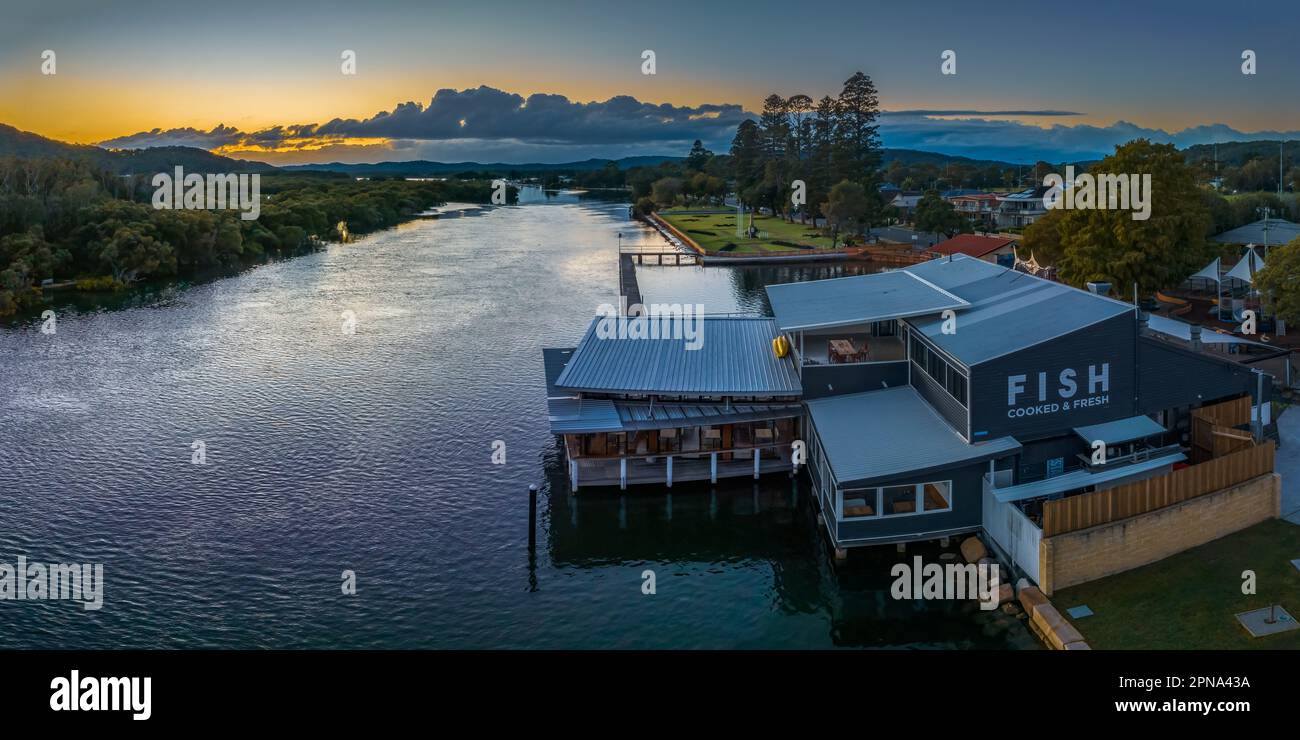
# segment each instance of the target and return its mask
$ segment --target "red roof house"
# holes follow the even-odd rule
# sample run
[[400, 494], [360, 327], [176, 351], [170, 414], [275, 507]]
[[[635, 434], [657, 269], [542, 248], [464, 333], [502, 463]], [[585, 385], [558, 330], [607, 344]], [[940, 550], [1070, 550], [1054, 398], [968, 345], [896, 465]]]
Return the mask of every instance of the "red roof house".
[[930, 250], [942, 255], [961, 254], [991, 262], [997, 262], [997, 255], [1012, 254], [1016, 240], [1008, 238], [970, 234], [960, 234], [951, 239], [938, 243]]

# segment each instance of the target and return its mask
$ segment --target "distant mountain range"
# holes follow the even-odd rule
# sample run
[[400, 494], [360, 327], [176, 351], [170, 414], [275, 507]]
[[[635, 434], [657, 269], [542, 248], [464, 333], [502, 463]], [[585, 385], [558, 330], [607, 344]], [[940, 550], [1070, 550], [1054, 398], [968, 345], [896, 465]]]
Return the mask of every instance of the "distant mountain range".
[[[121, 174], [156, 172], [178, 166], [195, 173], [288, 171], [293, 172], [318, 171], [341, 173], [356, 177], [390, 176], [419, 177], [440, 177], [465, 172], [517, 173], [521, 174], [549, 171], [592, 171], [602, 169], [610, 160], [596, 158], [565, 163], [439, 162], [423, 160], [366, 164], [328, 163], [276, 167], [262, 162], [224, 157], [199, 148], [175, 146], [133, 150], [112, 150], [90, 145], [69, 144], [0, 124], [0, 155], [31, 156], [56, 156], [86, 158], [111, 171]], [[883, 149], [882, 164], [897, 160], [905, 164], [936, 164], [960, 163], [968, 166], [1014, 168], [1022, 164], [906, 149]], [[1278, 150], [1278, 141], [1221, 142], [1217, 147], [1218, 162], [1235, 167], [1253, 157], [1276, 158]], [[625, 157], [613, 161], [622, 169], [682, 161], [685, 157], [648, 155]], [[1195, 145], [1184, 150], [1188, 161], [1213, 158], [1216, 145]], [[1296, 157], [1300, 142], [1288, 142], [1288, 156]]]
[[128, 174], [158, 172], [181, 165], [186, 171], [195, 173], [268, 172], [276, 170], [273, 166], [260, 162], [229, 158], [197, 148], [175, 146], [136, 150], [110, 150], [95, 146], [70, 144], [19, 130], [11, 126], [0, 124], [0, 155], [35, 157], [63, 157], [88, 159], [102, 167], [118, 174]]
[[[562, 163], [501, 163], [457, 162], [451, 163], [422, 160], [357, 164], [349, 164], [337, 162], [322, 164], [287, 165], [279, 168], [288, 171], [322, 170], [347, 173], [355, 176], [400, 175], [412, 177], [431, 176], [442, 176], [463, 172], [490, 172], [503, 173], [514, 172], [523, 173], [564, 170], [571, 171], [592, 171], [602, 169], [611, 160], [594, 158], [586, 160]], [[682, 161], [685, 157], [648, 155], [626, 157], [614, 160], [620, 169], [647, 166], [656, 166], [667, 161]]]

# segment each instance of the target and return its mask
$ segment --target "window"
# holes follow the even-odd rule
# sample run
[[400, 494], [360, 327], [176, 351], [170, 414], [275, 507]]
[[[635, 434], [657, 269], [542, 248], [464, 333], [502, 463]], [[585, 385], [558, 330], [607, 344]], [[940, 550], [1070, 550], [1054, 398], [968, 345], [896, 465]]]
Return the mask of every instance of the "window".
[[929, 352], [927, 356], [926, 370], [929, 375], [942, 386], [944, 383], [944, 372], [946, 367], [946, 363], [937, 353]]
[[917, 512], [916, 503], [917, 493], [915, 485], [886, 487], [882, 489], [882, 514], [886, 516], [913, 513]]
[[842, 492], [841, 520], [860, 519], [952, 511], [952, 481], [936, 481], [924, 483], [862, 489], [847, 489]]
[[923, 511], [927, 512], [936, 511], [946, 511], [951, 509], [951, 482], [937, 482], [922, 484], [922, 495]]
[[967, 404], [966, 400], [968, 380], [962, 372], [948, 363], [939, 353], [931, 350], [922, 343], [917, 336], [913, 336], [911, 341], [912, 357], [918, 368], [942, 387], [964, 408]]
[[950, 368], [947, 379], [946, 388], [953, 397], [964, 406], [966, 404], [967, 380], [962, 374], [954, 369]]
[[870, 488], [868, 489], [852, 489], [843, 491], [843, 515], [844, 519], [853, 518], [865, 518], [878, 516], [879, 510], [878, 493], [880, 489]]

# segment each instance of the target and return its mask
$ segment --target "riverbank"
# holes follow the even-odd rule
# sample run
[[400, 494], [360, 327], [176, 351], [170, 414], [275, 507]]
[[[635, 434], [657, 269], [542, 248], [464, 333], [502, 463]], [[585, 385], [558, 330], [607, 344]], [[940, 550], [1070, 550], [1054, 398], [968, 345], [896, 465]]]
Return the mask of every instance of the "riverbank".
[[233, 277], [260, 266], [304, 257], [338, 244], [355, 243], [369, 236], [391, 230], [416, 221], [479, 216], [497, 207], [489, 204], [449, 202], [439, 202], [420, 212], [403, 213], [393, 225], [371, 232], [348, 232], [348, 239], [309, 240], [295, 250], [259, 252], [258, 259], [228, 266], [211, 266], [196, 270], [188, 275], [162, 279], [138, 280], [122, 287], [112, 288], [112, 278], [84, 278], [66, 281], [39, 289], [35, 299], [10, 314], [0, 314], [0, 326], [12, 326], [33, 320], [49, 308], [57, 311], [72, 309], [81, 312], [121, 309], [146, 304], [199, 285]]
[[[68, 281], [125, 284], [192, 279], [205, 272], [247, 268], [277, 256], [296, 255], [323, 242], [341, 241], [401, 224], [432, 207], [456, 199], [487, 203], [494, 193], [490, 182], [475, 180], [434, 181], [358, 180], [327, 173], [255, 174], [248, 197], [256, 209], [161, 207], [153, 201], [157, 190], [144, 175], [103, 180], [82, 161], [12, 159], [0, 164], [4, 180], [49, 182], [41, 194], [45, 208], [28, 208], [21, 196], [0, 196], [0, 276], [0, 316], [43, 307], [42, 283]], [[506, 202], [512, 202], [517, 192], [507, 189]]]

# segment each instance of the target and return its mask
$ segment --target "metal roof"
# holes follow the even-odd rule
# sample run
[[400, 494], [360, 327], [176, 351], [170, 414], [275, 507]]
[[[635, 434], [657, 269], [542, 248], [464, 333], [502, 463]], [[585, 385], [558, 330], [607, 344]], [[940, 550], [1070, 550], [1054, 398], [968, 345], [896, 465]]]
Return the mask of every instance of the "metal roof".
[[[1191, 324], [1151, 313], [1148, 317], [1148, 328], [1155, 332], [1191, 342]], [[1246, 344], [1277, 349], [1271, 345], [1237, 336], [1229, 333], [1221, 333], [1211, 328], [1202, 327], [1201, 340], [1202, 344]]]
[[677, 426], [698, 426], [789, 418], [802, 415], [802, 406], [798, 403], [768, 404], [733, 404], [728, 407], [722, 404], [634, 403], [618, 402], [616, 404], [624, 430], [656, 429]]
[[604, 432], [623, 432], [672, 427], [687, 427], [759, 421], [796, 417], [802, 415], [802, 406], [798, 403], [758, 404], [692, 404], [625, 402], [603, 399], [552, 398], [547, 400], [551, 433], [556, 434], [574, 434]]
[[551, 398], [548, 402], [548, 413], [552, 434], [612, 432], [622, 431], [622, 421], [612, 400], [603, 399]]
[[940, 348], [968, 367], [1060, 337], [1107, 319], [1134, 311], [1134, 307], [1125, 303], [959, 254], [907, 267], [903, 269], [969, 302], [970, 307], [957, 313], [954, 333], [943, 334], [943, 319], [937, 316], [914, 319], [909, 322]]
[[[695, 317], [663, 316], [656, 318], [626, 317], [596, 317], [554, 385], [560, 390], [608, 393], [754, 396], [799, 396], [803, 392], [791, 355], [778, 360], [770, 343], [778, 334], [774, 320], [764, 317], [714, 316]], [[689, 339], [688, 324], [699, 327], [698, 344]]]
[[[1262, 219], [1255, 222], [1215, 235], [1211, 240], [1219, 243], [1236, 244], [1266, 244], [1273, 246], [1285, 244], [1300, 236], [1300, 224], [1281, 219]], [[1267, 234], [1264, 233], [1267, 224]]]
[[874, 274], [765, 286], [777, 326], [783, 331], [789, 331], [839, 327], [897, 318], [929, 314], [968, 306], [966, 301], [929, 282], [922, 276], [900, 270]]
[[840, 488], [867, 486], [875, 481], [911, 473], [921, 476], [932, 470], [999, 457], [1018, 451], [1022, 446], [1011, 436], [974, 444], [966, 443], [919, 395], [910, 385], [887, 389], [821, 398], [805, 402], [820, 444]]
[[573, 348], [543, 348], [543, 358], [548, 398], [570, 397], [574, 394], [556, 388], [555, 383], [570, 359], [574, 350]]
[[1175, 454], [1096, 472], [1081, 469], [1043, 480], [1009, 487], [994, 489], [995, 497], [998, 502], [1005, 503], [1060, 493], [1102, 483], [1118, 481], [1162, 468], [1187, 459], [1181, 452]]
[[1073, 428], [1073, 431], [1089, 445], [1096, 441], [1101, 441], [1107, 445], [1117, 444], [1165, 433], [1166, 429], [1148, 416], [1141, 415], [1105, 423]]

